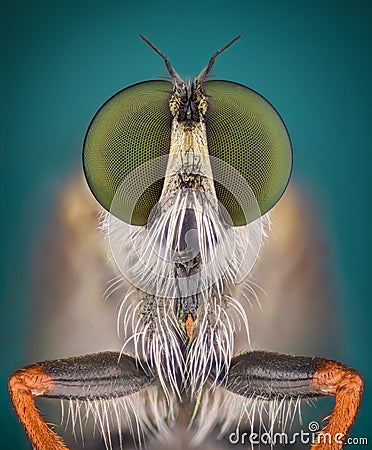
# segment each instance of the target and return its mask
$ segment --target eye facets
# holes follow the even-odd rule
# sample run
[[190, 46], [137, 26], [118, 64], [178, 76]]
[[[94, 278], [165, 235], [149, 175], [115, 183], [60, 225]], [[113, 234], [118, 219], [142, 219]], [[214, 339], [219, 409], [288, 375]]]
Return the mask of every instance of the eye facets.
[[[96, 114], [89, 127], [84, 143], [83, 162], [85, 174], [90, 188], [99, 202], [106, 210], [110, 210], [113, 199], [123, 180], [140, 165], [160, 156], [168, 154], [170, 145], [171, 123], [172, 117], [170, 113], [168, 104], [172, 89], [172, 84], [164, 81], [147, 81], [129, 87], [119, 92], [106, 102]], [[157, 182], [150, 186], [139, 198], [133, 214], [129, 215], [130, 211], [122, 210], [120, 219], [135, 225], [144, 225], [152, 209], [159, 199], [163, 183]]]
[[[292, 153], [290, 139], [284, 123], [272, 105], [256, 92], [244, 86], [226, 81], [210, 81], [205, 83], [205, 89], [208, 99], [208, 106], [206, 121], [209, 154], [224, 161], [232, 166], [245, 178], [256, 197], [262, 215], [268, 211], [279, 199], [285, 190], [290, 176], [292, 165]], [[230, 191], [220, 184], [216, 184], [217, 199], [225, 206], [235, 225], [244, 225], [246, 222], [238, 203]]]

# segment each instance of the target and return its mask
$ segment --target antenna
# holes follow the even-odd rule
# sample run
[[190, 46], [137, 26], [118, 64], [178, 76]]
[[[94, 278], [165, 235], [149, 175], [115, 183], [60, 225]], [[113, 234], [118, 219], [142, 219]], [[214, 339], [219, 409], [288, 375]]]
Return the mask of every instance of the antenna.
[[182, 84], [184, 83], [182, 79], [178, 74], [173, 68], [170, 63], [169, 59], [154, 45], [150, 42], [147, 38], [140, 34], [140, 38], [146, 42], [157, 54], [159, 54], [164, 61], [168, 71], [172, 79], [176, 80], [177, 84]]
[[213, 66], [218, 55], [219, 55], [228, 48], [236, 41], [243, 36], [240, 33], [239, 35], [235, 37], [235, 38], [222, 48], [215, 52], [210, 59], [208, 64], [202, 71], [197, 78], [198, 82], [203, 82], [209, 74]]

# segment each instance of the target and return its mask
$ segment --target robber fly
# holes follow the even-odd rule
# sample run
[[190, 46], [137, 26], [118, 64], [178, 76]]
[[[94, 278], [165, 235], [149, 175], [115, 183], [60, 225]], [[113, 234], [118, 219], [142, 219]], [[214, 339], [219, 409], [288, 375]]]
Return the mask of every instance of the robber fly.
[[[232, 81], [207, 80], [217, 56], [233, 44], [240, 35], [215, 53], [200, 74], [192, 82], [183, 80], [173, 68], [167, 57], [145, 38], [140, 36], [164, 60], [171, 81], [152, 80], [129, 86], [113, 96], [97, 112], [88, 129], [84, 143], [83, 164], [86, 179], [93, 194], [106, 211], [102, 227], [107, 234], [116, 264], [132, 287], [123, 301], [120, 312], [127, 335], [126, 344], [132, 343], [134, 352], [106, 352], [37, 363], [18, 370], [10, 377], [9, 388], [14, 407], [35, 449], [66, 449], [64, 442], [46, 423], [34, 403], [34, 397], [65, 399], [84, 405], [86, 414], [93, 413], [104, 437], [106, 447], [112, 447], [108, 423], [113, 417], [120, 431], [122, 418], [126, 420], [140, 444], [144, 442], [144, 432], [153, 434], [162, 439], [171, 432], [179, 414], [189, 405], [190, 448], [200, 444], [215, 426], [220, 426], [222, 435], [234, 423], [253, 420], [263, 403], [273, 408], [272, 420], [286, 421], [286, 405], [317, 396], [336, 396], [336, 404], [323, 432], [339, 440], [316, 441], [311, 448], [328, 450], [341, 448], [359, 407], [363, 385], [361, 375], [337, 362], [315, 357], [295, 356], [263, 351], [248, 351], [234, 355], [234, 334], [239, 327], [248, 328], [247, 316], [238, 294], [257, 257], [266, 228], [267, 214], [286, 189], [292, 169], [292, 148], [287, 129], [275, 108], [254, 90]], [[81, 406], [77, 410], [81, 421]]]

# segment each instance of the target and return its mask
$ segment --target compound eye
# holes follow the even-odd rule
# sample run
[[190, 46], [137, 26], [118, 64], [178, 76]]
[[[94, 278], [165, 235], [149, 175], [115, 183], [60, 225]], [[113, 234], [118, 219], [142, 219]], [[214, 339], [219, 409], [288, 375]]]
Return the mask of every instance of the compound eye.
[[[278, 113], [270, 103], [256, 92], [244, 86], [233, 82], [216, 80], [205, 82], [204, 87], [208, 100], [208, 107], [206, 115], [207, 138], [208, 142], [209, 154], [224, 161], [234, 167], [245, 179], [256, 197], [261, 215], [270, 210], [283, 194], [288, 183], [292, 166], [292, 152], [290, 139], [284, 123]], [[233, 194], [219, 183], [215, 182], [217, 196], [230, 215], [232, 221], [235, 226], [247, 224], [246, 216]], [[244, 189], [244, 187], [234, 186], [234, 190]]]
[[[83, 154], [83, 165], [86, 178], [91, 191], [102, 206], [109, 212], [115, 195], [123, 181], [131, 172], [144, 163], [158, 157], [169, 153], [172, 116], [169, 110], [169, 100], [172, 90], [172, 84], [165, 81], [148, 81], [128, 87], [116, 94], [104, 104], [96, 114], [89, 126], [85, 139]], [[139, 196], [134, 208], [121, 208], [118, 217], [127, 223], [134, 225], [145, 225], [152, 209], [159, 200], [162, 189], [163, 181], [162, 177], [152, 184]], [[159, 169], [165, 172], [166, 167]], [[133, 186], [134, 194], [137, 186]]]

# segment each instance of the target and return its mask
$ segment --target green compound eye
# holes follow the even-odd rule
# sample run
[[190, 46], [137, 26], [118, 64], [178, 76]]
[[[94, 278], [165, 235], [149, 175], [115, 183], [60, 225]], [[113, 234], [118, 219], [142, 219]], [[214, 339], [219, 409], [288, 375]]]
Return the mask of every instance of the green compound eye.
[[[214, 157], [221, 159], [232, 166], [246, 179], [256, 198], [262, 215], [272, 208], [284, 192], [289, 180], [292, 166], [292, 151], [289, 135], [281, 118], [272, 105], [256, 92], [232, 81], [206, 81], [203, 86], [207, 96], [208, 106], [206, 117], [206, 123], [209, 154]], [[246, 218], [240, 206], [231, 192], [216, 181], [216, 191], [218, 199], [224, 206], [230, 215], [235, 226], [246, 224]], [[234, 188], [239, 190], [239, 185]]]
[[[238, 171], [247, 182], [256, 198], [261, 215], [265, 213], [276, 203], [283, 193], [289, 180], [292, 164], [292, 154], [290, 140], [284, 123], [272, 105], [256, 92], [244, 86], [229, 81], [208, 81], [203, 83], [208, 103], [206, 118], [206, 127], [209, 155], [225, 162]], [[147, 81], [129, 87], [119, 92], [106, 102], [97, 113], [89, 126], [84, 145], [83, 160], [85, 174], [91, 190], [99, 202], [105, 209], [110, 210], [115, 195], [124, 179], [142, 164], [168, 154], [170, 149], [172, 116], [169, 109], [169, 101], [172, 90], [172, 83], [161, 81]], [[134, 208], [122, 208], [118, 217], [128, 223], [135, 225], [145, 225], [153, 208], [160, 199], [166, 167], [166, 163], [156, 169], [158, 179], [142, 192], [135, 204]], [[235, 227], [247, 224], [247, 217], [234, 194], [219, 182], [215, 181], [217, 198], [227, 210]], [[246, 187], [233, 184], [235, 194]], [[211, 165], [217, 175], [218, 169], [212, 157]]]
[[[89, 126], [84, 144], [83, 159], [83, 165], [88, 184], [95, 197], [106, 210], [110, 210], [113, 199], [119, 187], [128, 174], [144, 163], [157, 157], [169, 154], [172, 116], [169, 109], [169, 99], [172, 92], [172, 83], [164, 81], [147, 81], [129, 87], [119, 92], [106, 102], [96, 114]], [[142, 225], [146, 224], [149, 214], [160, 198], [163, 182], [159, 179], [143, 192], [136, 204], [133, 211], [121, 211], [121, 219], [128, 223], [135, 225]]]

